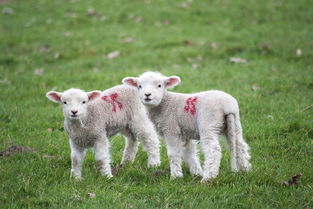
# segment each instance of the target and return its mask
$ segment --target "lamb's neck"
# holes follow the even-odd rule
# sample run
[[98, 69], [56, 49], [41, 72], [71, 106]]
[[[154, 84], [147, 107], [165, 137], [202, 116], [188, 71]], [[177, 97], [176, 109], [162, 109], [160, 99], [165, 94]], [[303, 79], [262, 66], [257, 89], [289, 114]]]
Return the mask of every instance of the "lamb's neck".
[[162, 117], [161, 114], [161, 113], [166, 112], [166, 109], [172, 98], [171, 98], [172, 96], [170, 92], [165, 92], [163, 97], [159, 105], [155, 107], [148, 107], [149, 115], [151, 120], [155, 120], [158, 117]]
[[80, 129], [85, 128], [86, 120], [86, 118], [73, 119], [69, 119], [65, 118], [65, 121], [69, 128], [72, 129]]
[[173, 96], [171, 92], [168, 92], [166, 90], [161, 101], [158, 107], [159, 107], [161, 111], [162, 110], [166, 109], [171, 102], [172, 100], [172, 96]]

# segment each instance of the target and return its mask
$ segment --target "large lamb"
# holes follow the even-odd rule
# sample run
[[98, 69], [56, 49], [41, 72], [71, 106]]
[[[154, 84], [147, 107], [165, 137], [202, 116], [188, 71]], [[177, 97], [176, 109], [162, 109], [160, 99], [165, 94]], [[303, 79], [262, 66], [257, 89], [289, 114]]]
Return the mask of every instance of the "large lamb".
[[219, 142], [219, 136], [225, 133], [231, 153], [231, 167], [233, 171], [237, 171], [242, 170], [246, 171], [250, 170], [251, 166], [249, 162], [250, 156], [248, 152], [249, 148], [247, 144], [243, 139], [239, 113], [239, 108], [236, 99], [224, 92], [215, 90], [191, 94], [186, 94], [170, 92], [165, 90], [180, 84], [180, 78], [176, 76], [167, 77], [157, 72], [146, 72], [137, 78], [133, 77], [124, 78], [122, 82], [131, 86], [138, 88], [140, 98], [142, 102], [148, 109], [150, 119], [153, 121], [159, 134], [165, 138], [167, 146], [168, 155], [170, 159], [171, 178], [182, 177], [181, 160], [183, 156], [189, 167], [198, 170], [199, 162], [195, 154], [195, 148], [190, 144], [191, 139], [200, 139], [200, 143], [205, 157], [202, 182], [206, 181], [217, 176], [219, 172], [220, 163], [222, 154]]
[[111, 178], [112, 176], [110, 163], [111, 159], [109, 152], [109, 143], [108, 138], [118, 133], [126, 136], [126, 144], [122, 159], [122, 163], [134, 161], [137, 150], [137, 142], [136, 138], [142, 139], [144, 149], [148, 152], [148, 167], [160, 165], [159, 144], [158, 137], [153, 125], [148, 118], [148, 115], [145, 108], [139, 100], [137, 91], [125, 85], [121, 85], [109, 89], [102, 92], [98, 91], [85, 92], [79, 89], [70, 89], [63, 92], [49, 91], [46, 95], [51, 101], [63, 104], [63, 113], [65, 118], [64, 122], [64, 126], [69, 136], [70, 140], [72, 167], [71, 173], [77, 180], [82, 178], [81, 172], [83, 159], [86, 148], [93, 148], [95, 152], [95, 157], [101, 174]]

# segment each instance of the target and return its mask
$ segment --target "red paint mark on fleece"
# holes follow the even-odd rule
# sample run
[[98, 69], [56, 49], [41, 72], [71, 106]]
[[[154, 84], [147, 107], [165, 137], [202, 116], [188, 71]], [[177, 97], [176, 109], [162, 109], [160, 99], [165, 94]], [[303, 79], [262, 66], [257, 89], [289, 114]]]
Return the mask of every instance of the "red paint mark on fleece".
[[197, 100], [197, 97], [191, 97], [186, 100], [186, 104], [184, 108], [184, 109], [186, 113], [191, 113], [189, 114], [195, 115], [196, 111], [196, 107], [195, 104]]
[[111, 104], [112, 104], [113, 107], [112, 112], [116, 112], [117, 108], [118, 107], [121, 111], [123, 108], [123, 104], [117, 100], [118, 96], [118, 94], [116, 93], [112, 93], [114, 94], [110, 94], [109, 96], [103, 96], [101, 99]]

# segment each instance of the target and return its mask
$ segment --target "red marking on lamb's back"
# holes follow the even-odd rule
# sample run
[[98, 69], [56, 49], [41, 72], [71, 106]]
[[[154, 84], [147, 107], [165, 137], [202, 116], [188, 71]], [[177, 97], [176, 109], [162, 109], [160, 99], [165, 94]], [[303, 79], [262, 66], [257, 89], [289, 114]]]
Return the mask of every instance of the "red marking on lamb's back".
[[189, 114], [195, 115], [196, 111], [196, 102], [198, 98], [196, 97], [190, 97], [186, 100], [185, 104], [186, 103], [184, 107], [184, 109], [186, 113], [191, 113]]
[[111, 94], [107, 96], [103, 96], [101, 99], [111, 104], [112, 104], [113, 108], [112, 107], [112, 112], [116, 112], [117, 110], [117, 106], [121, 111], [123, 108], [123, 104], [117, 100], [118, 96], [119, 96], [118, 93], [115, 93]]

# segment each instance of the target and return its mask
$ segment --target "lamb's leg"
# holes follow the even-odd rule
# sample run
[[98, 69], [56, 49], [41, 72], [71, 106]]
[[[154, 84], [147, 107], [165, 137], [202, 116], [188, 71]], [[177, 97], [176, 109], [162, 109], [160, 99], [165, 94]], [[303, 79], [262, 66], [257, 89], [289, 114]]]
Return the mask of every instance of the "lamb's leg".
[[201, 181], [203, 183], [212, 178], [214, 178], [218, 175], [219, 171], [220, 163], [222, 154], [221, 153], [221, 149], [218, 138], [218, 134], [216, 134], [214, 130], [210, 131], [211, 130], [206, 130], [206, 132], [202, 133], [201, 133], [200, 137], [201, 147], [202, 145], [202, 150], [204, 154], [205, 161], [204, 162], [203, 173], [203, 177]]
[[185, 143], [183, 155], [185, 162], [186, 162], [190, 172], [193, 176], [202, 176], [203, 171], [202, 170], [198, 156], [197, 144], [195, 141], [191, 140]]
[[238, 140], [236, 144], [237, 154], [237, 162], [238, 168], [239, 170], [248, 171], [251, 169], [251, 165], [249, 161], [250, 160], [249, 147], [247, 143], [242, 139], [244, 138], [238, 138]]
[[167, 151], [168, 156], [170, 161], [170, 167], [171, 179], [174, 179], [178, 177], [182, 177], [183, 176], [181, 164], [182, 160], [182, 152], [183, 148], [182, 143], [180, 140], [175, 137], [166, 137]]
[[242, 134], [242, 130], [241, 126], [240, 121], [239, 121], [235, 123], [236, 125], [236, 142], [237, 164], [239, 170], [248, 171], [251, 169], [251, 165], [249, 161], [251, 157], [250, 156], [249, 152], [249, 148], [248, 144], [244, 141]]
[[231, 157], [231, 167], [232, 171], [236, 172], [238, 171], [237, 160], [237, 156], [236, 139], [236, 132], [235, 128], [234, 119], [233, 115], [228, 115], [226, 118], [227, 125], [226, 136], [228, 145], [230, 149]]
[[113, 177], [112, 176], [110, 163], [111, 161], [109, 150], [109, 142], [107, 138], [105, 137], [103, 137], [97, 141], [94, 146], [95, 155], [96, 163], [99, 169], [101, 174], [109, 178]]
[[143, 147], [144, 149], [148, 154], [148, 167], [160, 166], [160, 145], [159, 140], [153, 125], [148, 118], [144, 120], [141, 117], [141, 120], [133, 120], [131, 128], [132, 132], [133, 135], [142, 140]]
[[72, 166], [71, 171], [71, 177], [72, 175], [75, 179], [80, 180], [82, 179], [82, 166], [83, 160], [85, 153], [85, 149], [77, 146], [73, 143], [71, 139], [69, 140], [71, 151], [71, 162]]
[[239, 115], [229, 114], [227, 117], [227, 135], [228, 143], [230, 144], [232, 156], [232, 170], [235, 171], [241, 170], [245, 171], [249, 171], [251, 169], [251, 165], [249, 161], [250, 159], [249, 148], [248, 144], [244, 141], [242, 134], [242, 130]]
[[131, 162], [131, 164], [134, 160], [138, 149], [138, 142], [136, 138], [130, 133], [124, 133], [125, 137], [125, 147], [122, 159], [121, 164], [126, 164], [124, 163]]

